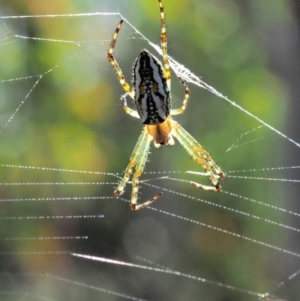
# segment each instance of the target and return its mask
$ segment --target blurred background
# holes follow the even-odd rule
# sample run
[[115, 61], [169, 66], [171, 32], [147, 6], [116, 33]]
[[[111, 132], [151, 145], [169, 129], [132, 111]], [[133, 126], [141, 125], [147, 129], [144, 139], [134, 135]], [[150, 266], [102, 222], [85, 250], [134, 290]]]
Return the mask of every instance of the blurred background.
[[[152, 148], [142, 179], [150, 181], [140, 186], [140, 203], [161, 191], [165, 194], [151, 206], [171, 214], [146, 209], [132, 214], [129, 209], [131, 185], [127, 186], [122, 199], [114, 198], [113, 193], [142, 129], [140, 121], [125, 114], [119, 100], [123, 92], [115, 74], [106, 57], [111, 38], [120, 19], [119, 15], [96, 15], [97, 12], [118, 12], [153, 43], [160, 44], [160, 15], [157, 1], [101, 0], [27, 1], [1, 0], [0, 16], [35, 16], [31, 18], [2, 18], [0, 24], [0, 206], [0, 300], [119, 300], [124, 299], [141, 300], [258, 300], [257, 296], [250, 295], [246, 291], [261, 293], [269, 292], [286, 300], [300, 299], [299, 276], [278, 287], [280, 283], [300, 269], [299, 255], [295, 256], [224, 233], [228, 231], [300, 254], [299, 233], [247, 216], [253, 215], [298, 229], [299, 161], [299, 147], [258, 122], [223, 99], [190, 83], [191, 97], [186, 113], [174, 118], [204, 146], [228, 176], [222, 183], [224, 192], [216, 194], [197, 189], [188, 183], [156, 178], [164, 176], [161, 172], [178, 171], [169, 177], [209, 184], [205, 177], [186, 174], [186, 170], [203, 171], [177, 143], [172, 147]], [[172, 57], [207, 83], [248, 111], [299, 143], [300, 133], [298, 124], [300, 67], [299, 52], [300, 4], [298, 0], [202, 0], [164, 1], [167, 20], [168, 52]], [[126, 78], [130, 83], [133, 63], [142, 48], [146, 48], [158, 56], [145, 40], [124, 21], [115, 50], [115, 54]], [[177, 271], [240, 288], [243, 292], [171, 275], [90, 261], [70, 256], [69, 252], [105, 257], [145, 265], [152, 265], [138, 258], [143, 258]], [[172, 79], [173, 107], [180, 107], [184, 92], [174, 73]], [[269, 207], [277, 206], [295, 213], [290, 215]], [[198, 224], [190, 220], [222, 229], [223, 233]], [[222, 206], [247, 213], [240, 214]], [[293, 169], [276, 169], [292, 165]], [[49, 19], [40, 15], [55, 15]], [[275, 179], [290, 179], [294, 181], [279, 181]], [[183, 220], [169, 214], [188, 218]], [[258, 201], [271, 206], [260, 206]], [[247, 173], [233, 173], [243, 170]]]

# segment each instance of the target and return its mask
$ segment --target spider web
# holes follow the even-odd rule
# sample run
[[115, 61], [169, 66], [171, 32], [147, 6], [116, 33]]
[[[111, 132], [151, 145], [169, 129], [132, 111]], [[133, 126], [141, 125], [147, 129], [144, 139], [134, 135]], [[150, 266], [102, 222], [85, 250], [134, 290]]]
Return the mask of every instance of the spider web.
[[[119, 13], [104, 13], [44, 14], [38, 13], [31, 7], [31, 14], [19, 16], [9, 13], [2, 17], [1, 32], [2, 37], [0, 62], [1, 70], [1, 200], [1, 296], [8, 300], [19, 298], [26, 300], [62, 300], [63, 296], [77, 300], [93, 299], [118, 300], [195, 300], [201, 296], [201, 300], [294, 300], [299, 298], [299, 211], [296, 205], [299, 162], [292, 154], [299, 151], [299, 143], [284, 130], [287, 95], [285, 84], [265, 67], [259, 59], [253, 61], [258, 67], [241, 71], [245, 58], [233, 57], [222, 50], [229, 46], [212, 31], [205, 31], [199, 39], [205, 41], [203, 35], [219, 44], [217, 48], [232, 67], [221, 64], [211, 45], [201, 48], [185, 35], [190, 23], [175, 22], [176, 10], [168, 1], [166, 5], [170, 58], [173, 71], [188, 82], [192, 91], [192, 96], [185, 114], [176, 118], [209, 152], [227, 174], [221, 193], [208, 193], [194, 187], [190, 182], [207, 183], [207, 179], [201, 175], [201, 167], [196, 165], [178, 145], [153, 149], [142, 178], [140, 200], [145, 200], [160, 191], [164, 194], [154, 205], [135, 214], [129, 212], [130, 184], [120, 199], [113, 197], [113, 189], [118, 183], [142, 127], [138, 121], [124, 114], [118, 100], [122, 90], [106, 58], [107, 45], [120, 18], [125, 20], [116, 48], [116, 56], [129, 82], [131, 65], [139, 49], [144, 47], [160, 53], [159, 46], [151, 40], [159, 41], [157, 5], [147, 4], [147, 10], [155, 12], [145, 28], [140, 18], [126, 10], [125, 4], [117, 4], [127, 18]], [[172, 90], [174, 106], [179, 106], [184, 93], [173, 73]], [[232, 7], [226, 13], [234, 13], [238, 6], [228, 1]], [[218, 90], [235, 97], [236, 103], [222, 94]], [[205, 82], [196, 75], [205, 73]], [[137, 9], [146, 9], [142, 4]]]

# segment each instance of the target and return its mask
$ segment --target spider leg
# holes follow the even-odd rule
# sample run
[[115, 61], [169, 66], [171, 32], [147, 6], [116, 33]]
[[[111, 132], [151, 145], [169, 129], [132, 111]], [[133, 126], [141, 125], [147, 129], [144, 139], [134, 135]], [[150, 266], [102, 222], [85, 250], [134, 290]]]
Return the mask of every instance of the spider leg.
[[129, 163], [125, 170], [124, 175], [124, 176], [121, 181], [114, 193], [116, 197], [120, 196], [123, 193], [124, 189], [132, 174], [133, 170], [137, 163], [138, 158], [140, 155], [140, 153], [145, 144], [147, 136], [148, 135], [146, 127], [145, 126], [138, 140], [130, 158]]
[[142, 204], [135, 206], [137, 205], [132, 206], [131, 204], [131, 207], [132, 211], [136, 211], [142, 209], [146, 207], [159, 198], [162, 194], [163, 193], [157, 193], [156, 195], [151, 198], [151, 199], [147, 201]]
[[180, 108], [176, 109], [172, 109], [171, 111], [171, 115], [175, 115], [182, 114], [185, 110], [187, 106], [190, 95], [190, 90], [188, 86], [184, 80], [180, 77], [179, 78], [185, 90], [185, 94], [184, 99]]
[[145, 141], [143, 145], [140, 150], [140, 153], [137, 159], [136, 163], [135, 170], [132, 181], [132, 190], [131, 205], [131, 209], [132, 211], [136, 211], [145, 207], [149, 205], [154, 201], [158, 199], [161, 195], [161, 193], [159, 193], [154, 196], [149, 200], [139, 205], [137, 205], [138, 194], [139, 186], [139, 179], [142, 174], [148, 155], [150, 146], [151, 141], [152, 143], [153, 137], [147, 133]]
[[116, 197], [120, 196], [123, 192], [125, 187], [129, 180], [133, 172], [133, 169], [135, 169], [132, 181], [132, 185], [131, 210], [134, 211], [141, 209], [149, 205], [154, 201], [160, 197], [161, 193], [157, 194], [149, 200], [140, 205], [135, 205], [137, 204], [139, 184], [139, 178], [143, 172], [144, 166], [148, 156], [151, 141], [153, 140], [152, 136], [148, 134], [147, 128], [145, 126], [140, 136], [131, 156], [123, 178], [114, 193]]
[[141, 119], [140, 118], [140, 117], [137, 111], [132, 109], [129, 107], [128, 107], [126, 99], [127, 93], [125, 93], [125, 94], [121, 96], [121, 100], [125, 113], [131, 115], [133, 117]]
[[114, 56], [114, 52], [113, 54], [114, 49], [118, 36], [118, 34], [121, 28], [123, 21], [124, 20], [121, 20], [118, 25], [113, 36], [108, 52], [107, 57], [110, 62], [115, 70], [117, 74], [118, 78], [119, 81], [125, 91], [130, 97], [134, 99], [134, 92], [131, 88], [129, 84], [125, 81], [125, 78], [119, 65]]
[[164, 8], [161, 0], [158, 0], [160, 9], [161, 21], [161, 46], [163, 58], [164, 73], [168, 87], [170, 90], [171, 80], [171, 71], [168, 58], [167, 51], [167, 39], [166, 26]]
[[[197, 186], [207, 190], [216, 191], [220, 191], [221, 187], [219, 184], [218, 179], [224, 179], [225, 175], [212, 159], [210, 156], [198, 142], [185, 130], [176, 122], [173, 121], [173, 128], [174, 130], [172, 134], [175, 136], [180, 143], [192, 157], [196, 162], [202, 165], [205, 171], [208, 176], [214, 187], [209, 188], [210, 186], [201, 185]], [[217, 175], [214, 174], [213, 170], [214, 170]]]

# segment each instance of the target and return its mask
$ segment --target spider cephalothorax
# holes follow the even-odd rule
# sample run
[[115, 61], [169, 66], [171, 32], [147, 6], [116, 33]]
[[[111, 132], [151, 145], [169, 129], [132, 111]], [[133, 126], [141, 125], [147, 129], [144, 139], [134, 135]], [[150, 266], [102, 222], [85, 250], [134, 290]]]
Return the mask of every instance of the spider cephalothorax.
[[[160, 9], [161, 23], [161, 45], [163, 60], [163, 64], [149, 52], [143, 49], [135, 61], [133, 68], [133, 88], [126, 82], [123, 73], [116, 60], [113, 53], [115, 45], [123, 20], [120, 21], [113, 36], [108, 53], [108, 58], [112, 65], [116, 71], [119, 81], [126, 93], [121, 98], [125, 112], [133, 117], [140, 118], [145, 125], [131, 156], [123, 178], [114, 193], [118, 197], [123, 193], [124, 189], [132, 174], [133, 174], [132, 185], [131, 209], [135, 211], [144, 207], [150, 204], [160, 196], [160, 192], [151, 199], [137, 206], [139, 182], [148, 154], [151, 141], [154, 141], [155, 146], [158, 147], [165, 144], [174, 145], [174, 136], [196, 162], [202, 165], [208, 176], [213, 186], [199, 185], [197, 186], [210, 191], [219, 191], [222, 189], [217, 180], [225, 178], [225, 175], [199, 143], [186, 131], [181, 126], [181, 125], [172, 119], [172, 115], [182, 114], [186, 109], [190, 91], [186, 83], [180, 77], [180, 80], [185, 90], [185, 96], [181, 107], [177, 109], [172, 109], [171, 104], [170, 84], [171, 80], [171, 72], [167, 52], [167, 40], [164, 9], [161, 0], [158, 0]], [[136, 111], [127, 106], [126, 97], [128, 95], [135, 101]]]

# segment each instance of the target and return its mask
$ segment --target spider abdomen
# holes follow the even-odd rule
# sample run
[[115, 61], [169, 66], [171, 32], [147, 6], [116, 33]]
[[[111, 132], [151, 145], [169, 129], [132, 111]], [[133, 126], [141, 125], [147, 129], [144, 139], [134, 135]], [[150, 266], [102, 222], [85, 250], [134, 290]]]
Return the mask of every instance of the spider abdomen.
[[170, 93], [161, 63], [152, 55], [147, 50], [142, 50], [142, 51], [134, 63], [133, 72], [133, 84], [135, 91], [135, 103], [143, 124], [159, 124], [165, 121], [170, 114], [171, 106], [171, 102]]

